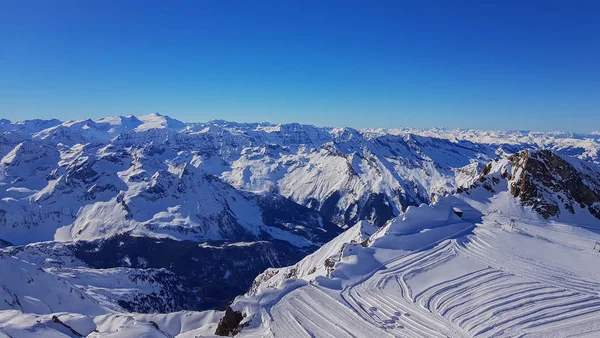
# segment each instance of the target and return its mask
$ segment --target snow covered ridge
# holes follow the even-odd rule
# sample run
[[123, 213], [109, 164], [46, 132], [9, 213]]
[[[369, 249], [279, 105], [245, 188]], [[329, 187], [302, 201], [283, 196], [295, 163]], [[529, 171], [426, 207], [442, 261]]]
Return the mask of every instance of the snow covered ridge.
[[[104, 201], [115, 192], [133, 189], [133, 180], [143, 181], [148, 180], [165, 169], [170, 172], [181, 170], [181, 165], [187, 163], [240, 189], [257, 193], [276, 192], [300, 204], [319, 211], [327, 220], [344, 227], [364, 219], [380, 225], [410, 205], [431, 202], [435, 197], [453, 193], [477, 169], [499, 153], [512, 153], [528, 148], [547, 148], [559, 153], [597, 163], [600, 138], [594, 134], [578, 135], [565, 133], [502, 132], [430, 130], [357, 130], [349, 128], [322, 128], [298, 124], [240, 123], [221, 121], [187, 124], [159, 114], [143, 116], [124, 116], [76, 121], [34, 120], [14, 123], [4, 120], [0, 124], [0, 156], [12, 155], [5, 159], [4, 167], [10, 166], [16, 155], [25, 166], [16, 165], [13, 174], [20, 169], [37, 171], [37, 185], [30, 187], [11, 178], [14, 185], [2, 197], [38, 201], [49, 196], [55, 183], [59, 189], [66, 183], [58, 179], [69, 168], [80, 171], [73, 178], [78, 178], [90, 166], [104, 177], [95, 186], [83, 185], [81, 189], [91, 190], [84, 197]], [[70, 224], [82, 205], [51, 211], [61, 225]], [[47, 217], [35, 211], [30, 220], [15, 220], [11, 222], [34, 223]], [[42, 147], [41, 159], [27, 158], [29, 153], [34, 153]], [[38, 239], [52, 239], [50, 231]], [[183, 214], [180, 222], [192, 226]], [[24, 149], [14, 149], [22, 143]]]
[[[600, 274], [599, 261], [600, 221], [589, 206], [598, 206], [592, 199], [599, 175], [597, 168], [580, 161], [566, 160], [548, 151], [524, 152], [490, 162], [470, 187], [455, 195], [440, 198], [432, 205], [410, 206], [403, 215], [392, 220], [366, 238], [359, 223], [295, 265], [284, 268], [268, 270], [258, 277], [250, 291], [234, 301], [231, 308], [242, 314], [239, 337], [280, 336], [436, 337], [577, 336], [596, 337], [600, 332]], [[573, 211], [557, 203], [562, 199], [574, 203]], [[548, 206], [556, 202], [559, 210]]]
[[[280, 271], [295, 272], [275, 283], [258, 285], [247, 295], [237, 298], [231, 307], [244, 315], [237, 337], [307, 337], [311, 336], [360, 337], [484, 337], [525, 335], [576, 336], [597, 336], [600, 328], [600, 270], [596, 263], [600, 256], [592, 247], [599, 239], [600, 220], [590, 225], [597, 230], [580, 227], [575, 223], [566, 223], [562, 214], [547, 220], [511, 193], [513, 160], [502, 159], [494, 162], [472, 188], [459, 194], [440, 198], [432, 206], [409, 207], [404, 215], [394, 219], [378, 230], [362, 221], [294, 266]], [[67, 313], [52, 315], [25, 314], [15, 311], [0, 312], [0, 331], [15, 337], [42, 335], [77, 336], [69, 333], [67, 326], [81, 335], [127, 337], [139, 335], [164, 338], [165, 334], [180, 337], [213, 336], [223, 312], [182, 312], [149, 315], [131, 314], [86, 315]], [[578, 216], [586, 210], [576, 210]]]
[[287, 279], [300, 279], [309, 281], [313, 281], [320, 276], [325, 276], [329, 277], [335, 263], [339, 261], [342, 256], [344, 247], [348, 244], [359, 244], [365, 242], [371, 235], [377, 231], [376, 227], [365, 221], [361, 221], [353, 226], [337, 237], [323, 246], [315, 252], [302, 259], [299, 263], [292, 266], [281, 268], [272, 268], [268, 269], [256, 278], [252, 286], [246, 295], [251, 296], [257, 293], [260, 289], [280, 287]]
[[[46, 272], [71, 283], [109, 309], [145, 312], [221, 308], [236, 295], [245, 292], [257, 274], [267, 268], [292, 264], [340, 233], [342, 229], [323, 218], [321, 214], [273, 191], [247, 191], [236, 188], [212, 172], [216, 168], [204, 152], [210, 145], [197, 138], [181, 138], [187, 142], [178, 147], [172, 142], [179, 139], [173, 131], [188, 127], [170, 118], [153, 115], [145, 117], [116, 118], [59, 123], [35, 121], [3, 125], [0, 168], [0, 246], [18, 245], [5, 251], [28, 262], [42, 252], [45, 259], [35, 263]], [[22, 310], [18, 302], [10, 302], [10, 308]], [[56, 306], [48, 305], [49, 311], [57, 311]], [[211, 152], [219, 153], [211, 144]], [[11, 291], [21, 297], [25, 295]]]
[[423, 129], [403, 128], [405, 129], [370, 129], [366, 131], [378, 134], [393, 134], [397, 135], [412, 134], [423, 136], [447, 139], [454, 142], [461, 140], [484, 144], [502, 145], [507, 149], [516, 149], [509, 146], [512, 145], [523, 148], [525, 144], [528, 148], [541, 149], [549, 149], [565, 155], [572, 156], [598, 163], [599, 159], [598, 145], [600, 140], [600, 132], [596, 131], [589, 133], [551, 132], [517, 131], [468, 130], [464, 129], [447, 129], [441, 128], [427, 129]]
[[[146, 312], [220, 308], [234, 297], [247, 289], [256, 275], [268, 267], [288, 265], [297, 261], [340, 232], [340, 228], [328, 222], [318, 213], [277, 194], [258, 194], [239, 190], [187, 162], [172, 164], [170, 156], [161, 161], [160, 154], [166, 154], [168, 147], [145, 146], [117, 151], [111, 145], [103, 146], [76, 145], [65, 150], [42, 141], [33, 140], [20, 143], [2, 158], [3, 179], [0, 185], [0, 238], [16, 245], [32, 244], [22, 248], [25, 261], [30, 259], [28, 253], [43, 249], [46, 258], [59, 262], [76, 258], [81, 262], [68, 268], [48, 266], [46, 272], [60, 276], [82, 276], [71, 281], [96, 299], [110, 303], [109, 308], [117, 306], [123, 310]], [[68, 246], [65, 254], [58, 243], [49, 245], [34, 242], [53, 240], [62, 242], [87, 241], [90, 252], [96, 252], [97, 256], [84, 256], [79, 246]], [[232, 242], [251, 242], [243, 247], [230, 246]], [[183, 248], [188, 248], [185, 260], [180, 256]], [[211, 242], [209, 246], [199, 247], [197, 242]], [[21, 309], [18, 303], [11, 303], [15, 309]], [[111, 273], [97, 269], [116, 269]], [[122, 297], [123, 289], [128, 291], [127, 297]], [[159, 251], [163, 257], [154, 257]], [[239, 264], [249, 268], [236, 268]], [[147, 269], [158, 269], [149, 273]]]

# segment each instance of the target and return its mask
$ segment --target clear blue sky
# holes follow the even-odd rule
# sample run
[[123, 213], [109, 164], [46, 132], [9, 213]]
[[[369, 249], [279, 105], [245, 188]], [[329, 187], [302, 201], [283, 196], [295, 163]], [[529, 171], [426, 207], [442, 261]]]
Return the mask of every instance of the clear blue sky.
[[186, 121], [204, 121], [217, 118], [240, 121], [300, 122], [319, 125], [365, 127], [430, 127], [590, 131], [600, 129], [600, 2], [596, 1], [274, 1], [70, 1], [0, 0], [0, 117], [16, 120], [50, 117], [66, 119], [158, 112]]

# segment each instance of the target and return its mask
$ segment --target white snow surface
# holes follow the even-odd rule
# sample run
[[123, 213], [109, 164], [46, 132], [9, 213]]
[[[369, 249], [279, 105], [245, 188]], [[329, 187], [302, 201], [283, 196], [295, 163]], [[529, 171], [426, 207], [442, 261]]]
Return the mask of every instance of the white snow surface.
[[[163, 338], [167, 337], [190, 338], [213, 336], [218, 320], [222, 313], [218, 311], [193, 312], [185, 311], [166, 314], [111, 314], [96, 316], [89, 316], [72, 313], [57, 313], [50, 315], [38, 315], [12, 310], [10, 311], [0, 311], [0, 337], [27, 338], [40, 337], [73, 338], [82, 336], [92, 338], [108, 337], [115, 338], [139, 337], [148, 338]], [[54, 316], [62, 323], [58, 323], [52, 320]]]
[[[561, 219], [546, 220], [521, 204], [507, 191], [508, 181], [503, 182], [504, 189], [493, 193], [480, 187], [464, 194], [442, 198], [433, 205], [410, 207], [404, 215], [389, 222], [369, 238], [367, 246], [350, 241], [342, 248], [343, 253], [331, 272], [305, 278], [306, 272], [295, 271], [301, 279], [289, 278], [282, 281], [277, 274], [265, 272], [260, 285], [255, 285], [251, 293], [236, 299], [232, 307], [247, 314], [246, 321], [250, 326], [242, 330], [240, 337], [270, 336], [275, 337], [440, 337], [585, 336], [594, 337], [600, 335], [600, 253], [593, 248], [600, 239], [600, 221], [582, 227]], [[310, 262], [317, 260], [318, 251], [293, 267], [310, 267]], [[454, 207], [463, 210], [462, 218], [453, 213]], [[342, 234], [331, 243], [339, 242], [347, 234]], [[290, 268], [278, 269], [287, 273]], [[322, 260], [330, 252], [323, 252]]]

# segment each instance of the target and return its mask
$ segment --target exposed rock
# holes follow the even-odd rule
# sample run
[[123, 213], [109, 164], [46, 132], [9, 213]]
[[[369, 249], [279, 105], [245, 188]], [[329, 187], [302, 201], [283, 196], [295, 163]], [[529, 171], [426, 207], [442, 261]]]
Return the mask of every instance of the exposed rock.
[[510, 186], [511, 193], [520, 199], [524, 205], [532, 207], [545, 218], [560, 215], [561, 205], [571, 213], [576, 212], [571, 202], [576, 202], [582, 208], [588, 208], [591, 214], [600, 219], [596, 203], [600, 202], [600, 175], [595, 168], [589, 167], [584, 163], [576, 163], [579, 168], [549, 150], [531, 152], [527, 150], [511, 156], [510, 160], [513, 164], [513, 172], [515, 176]]
[[[576, 159], [562, 157], [549, 150], [530, 151], [525, 150], [509, 156], [501, 163], [494, 166], [491, 162], [484, 167], [478, 179], [473, 183], [472, 187], [482, 187], [491, 192], [496, 192], [497, 187], [501, 180], [508, 180], [508, 189], [513, 196], [519, 199], [524, 206], [529, 206], [545, 218], [555, 217], [560, 215], [563, 211], [573, 214], [582, 209], [586, 209], [595, 217], [600, 219], [600, 171], [595, 165]], [[471, 189], [464, 189], [468, 194]]]
[[241, 329], [247, 325], [243, 325], [245, 324], [240, 325], [245, 316], [239, 311], [235, 311], [228, 305], [225, 311], [225, 315], [221, 319], [218, 324], [215, 334], [221, 336], [229, 336], [230, 334], [233, 336], [240, 332]]

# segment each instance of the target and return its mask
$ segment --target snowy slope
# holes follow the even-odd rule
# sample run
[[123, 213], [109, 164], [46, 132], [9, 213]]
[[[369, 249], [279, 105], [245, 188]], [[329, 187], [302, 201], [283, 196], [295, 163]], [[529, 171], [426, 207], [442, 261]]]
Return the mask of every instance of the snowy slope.
[[39, 337], [73, 338], [82, 337], [118, 337], [122, 338], [129, 337], [138, 337], [159, 338], [172, 337], [189, 338], [211, 336], [215, 329], [218, 318], [221, 314], [217, 311], [193, 312], [185, 311], [166, 314], [141, 314], [137, 313], [125, 314], [111, 314], [96, 316], [66, 313], [58, 313], [51, 315], [38, 315], [11, 310], [13, 311], [0, 311], [0, 337], [28, 338]]
[[[292, 264], [342, 231], [314, 211], [273, 192], [254, 193], [240, 190], [208, 172], [202, 164], [194, 144], [181, 144], [186, 150], [174, 150], [175, 135], [188, 126], [170, 118], [155, 114], [138, 118], [134, 116], [63, 122], [41, 131], [19, 132], [10, 129], [3, 135], [9, 141], [0, 161], [0, 239], [14, 245], [33, 244], [10, 250], [11, 256], [17, 250], [22, 259], [28, 260], [40, 250], [52, 262], [77, 261], [69, 267], [37, 262], [46, 272], [71, 281], [100, 303], [145, 312], [191, 309], [221, 308], [236, 295], [245, 291], [257, 274], [267, 268]], [[87, 250], [98, 254], [86, 256], [79, 246], [34, 243], [53, 240], [62, 242], [86, 241]], [[187, 262], [177, 254], [177, 240], [190, 256]], [[165, 250], [163, 259], [141, 252], [140, 247], [159, 252]], [[189, 275], [183, 272], [179, 264], [189, 264]], [[236, 264], [249, 267], [234, 271]]]
[[32, 243], [26, 246], [16, 246], [0, 249], [0, 254], [6, 254], [20, 261], [27, 261], [37, 269], [72, 284], [107, 308], [120, 308], [130, 311], [149, 313], [223, 308], [236, 296], [247, 291], [256, 276], [267, 268], [285, 266], [296, 263], [315, 248], [298, 248], [284, 241], [226, 242], [198, 242], [119, 235], [106, 239], [92, 241]]
[[297, 264], [289, 267], [268, 269], [257, 277], [252, 286], [247, 294], [252, 295], [262, 288], [275, 288], [281, 286], [287, 279], [296, 278], [311, 281], [320, 276], [329, 276], [334, 264], [338, 261], [341, 256], [344, 246], [349, 243], [362, 243], [378, 229], [374, 226], [366, 221], [361, 221], [353, 226], [331, 241], [325, 244], [316, 251], [303, 259]]
[[[251, 240], [273, 238], [285, 240], [297, 246], [311, 245], [326, 233], [328, 224], [316, 213], [278, 196], [258, 195], [238, 190], [190, 163], [180, 159], [166, 146], [143, 145], [138, 149], [119, 150], [116, 146], [110, 145], [98, 148], [90, 145], [79, 145], [66, 149], [56, 149], [47, 142], [30, 141], [20, 143], [0, 161], [3, 170], [0, 197], [0, 237], [15, 244], [22, 244], [42, 240], [66, 240], [81, 239], [90, 240], [125, 233], [201, 241], [214, 240]], [[284, 205], [289, 215], [271, 217]]]
[[[548, 222], [531, 210], [523, 207], [509, 192], [507, 183], [504, 191], [494, 194], [482, 188], [473, 190], [471, 195], [445, 199], [432, 207], [411, 208], [404, 217], [391, 222], [371, 237], [368, 247], [347, 245], [340, 261], [336, 263], [331, 277], [321, 276], [310, 283], [305, 280], [289, 280], [276, 288], [266, 287], [253, 295], [238, 298], [232, 307], [245, 313], [249, 326], [242, 329], [238, 337], [331, 337], [373, 337], [489, 336], [544, 335], [562, 337], [571, 335], [596, 336], [600, 327], [600, 311], [598, 253], [590, 249], [600, 237], [597, 233], [559, 220]], [[162, 337], [164, 332], [181, 337], [212, 336], [221, 313], [208, 312], [196, 315], [198, 319], [179, 328], [187, 314], [151, 315], [141, 318], [137, 315], [88, 317], [65, 314], [60, 316], [61, 321], [85, 334], [96, 327], [98, 337], [112, 334], [121, 337], [144, 334], [150, 337]], [[0, 330], [18, 338], [22, 332], [56, 332], [62, 329], [44, 317], [7, 312], [0, 315]], [[449, 213], [451, 207], [460, 207], [468, 216], [458, 219]], [[436, 215], [433, 223], [426, 222], [426, 216], [432, 212]], [[510, 227], [510, 218], [515, 219], [514, 227]], [[164, 316], [171, 316], [172, 320], [165, 322]], [[158, 330], [150, 321], [157, 322]]]
[[[282, 281], [276, 274], [265, 272], [246, 296], [237, 298], [232, 307], [246, 314], [247, 327], [242, 329], [240, 336], [351, 336], [430, 337], [544, 335], [558, 336], [579, 335], [595, 336], [600, 334], [600, 269], [597, 263], [600, 257], [593, 244], [600, 240], [600, 220], [591, 217], [587, 209], [575, 210], [575, 214], [582, 217], [584, 224], [571, 223], [574, 214], [557, 214], [547, 220], [519, 195], [514, 196], [510, 187], [519, 178], [513, 172], [525, 168], [513, 167], [513, 158], [492, 162], [484, 178], [464, 193], [439, 199], [435, 204], [409, 208], [404, 215], [389, 222], [362, 243], [349, 241], [343, 246], [341, 257], [329, 270], [309, 279], [290, 276]], [[318, 251], [293, 267], [300, 267], [314, 261]], [[343, 235], [332, 241], [339, 248]], [[533, 153], [528, 155], [535, 159], [542, 155]], [[321, 261], [330, 253], [323, 253]]]
[[96, 301], [82, 290], [65, 280], [47, 272], [35, 265], [0, 252], [0, 270], [2, 274], [0, 281], [0, 310], [18, 310], [26, 312], [43, 314], [63, 311], [87, 314], [100, 314], [108, 311]]

